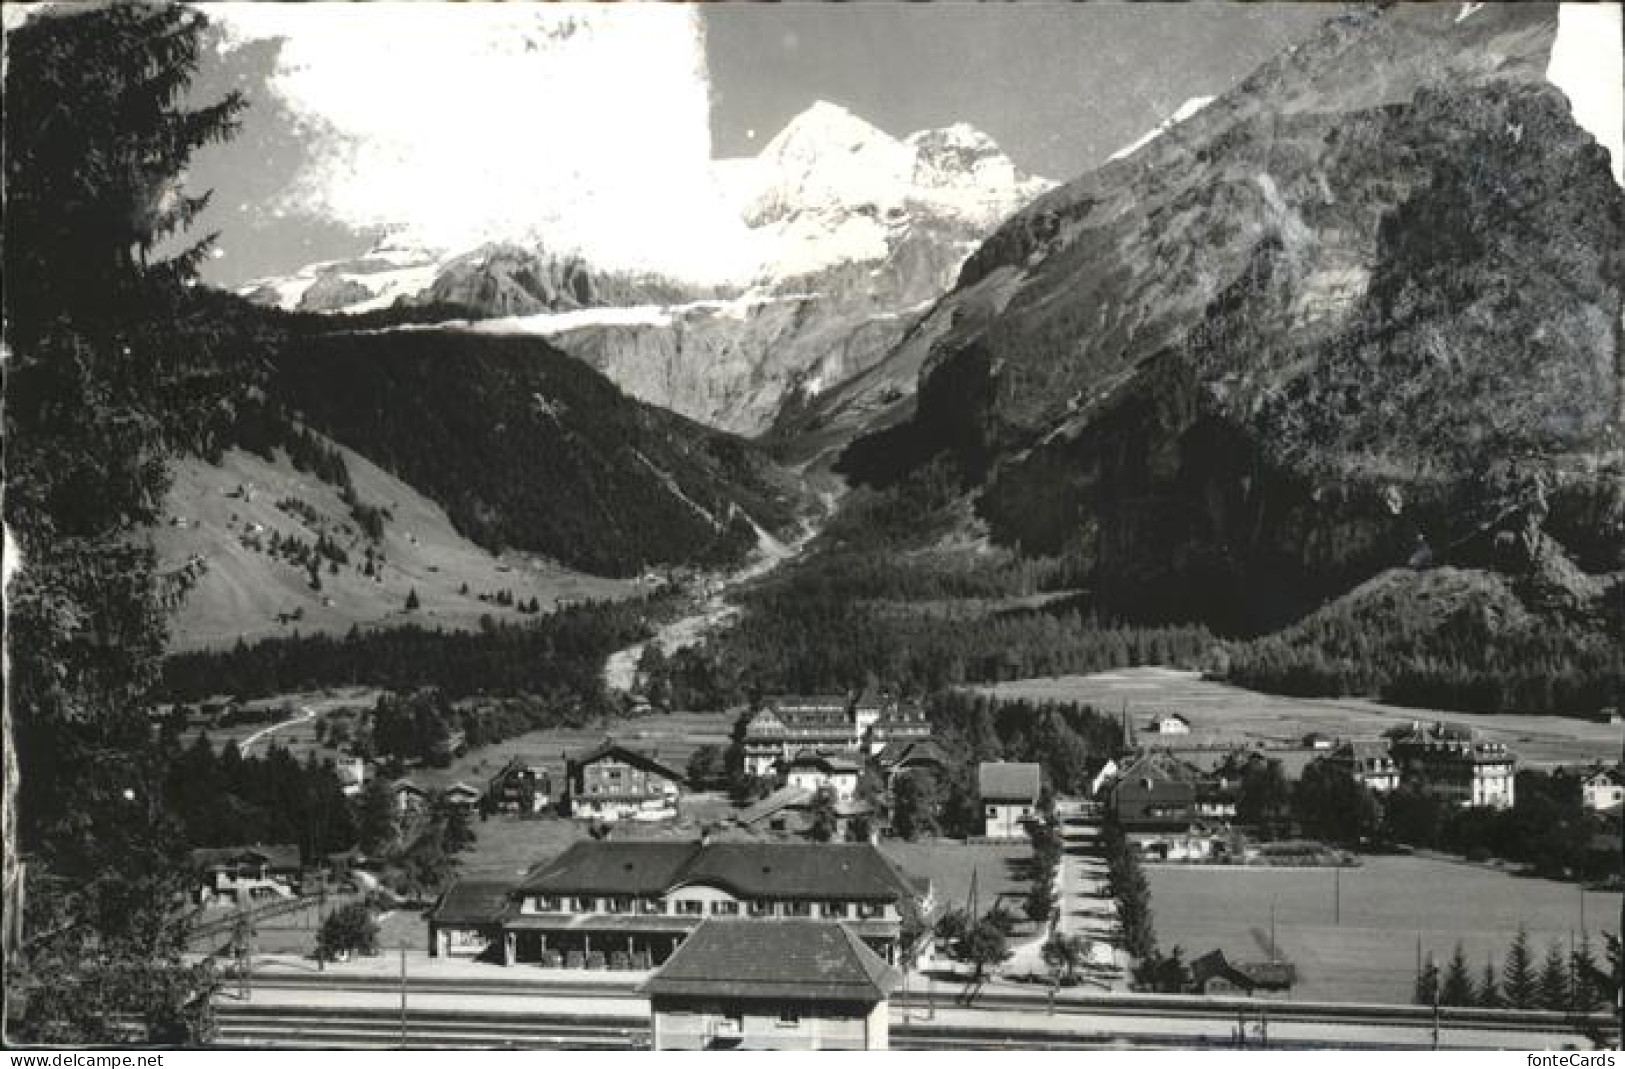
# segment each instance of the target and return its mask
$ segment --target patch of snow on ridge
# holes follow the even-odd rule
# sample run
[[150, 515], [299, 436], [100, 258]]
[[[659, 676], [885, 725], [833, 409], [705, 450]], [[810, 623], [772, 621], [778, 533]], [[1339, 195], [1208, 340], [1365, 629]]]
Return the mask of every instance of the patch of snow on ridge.
[[1567, 94], [1575, 121], [1594, 136], [1609, 153], [1611, 171], [1617, 183], [1625, 184], [1625, 58], [1622, 54], [1622, 7], [1616, 3], [1562, 3], [1559, 8], [1558, 30], [1549, 59], [1546, 80]]
[[1132, 143], [1120, 149], [1108, 158], [1113, 161], [1129, 157], [1175, 126], [1195, 115], [1215, 99], [1213, 96], [1199, 96], [1191, 98], [1182, 104], [1170, 117]]

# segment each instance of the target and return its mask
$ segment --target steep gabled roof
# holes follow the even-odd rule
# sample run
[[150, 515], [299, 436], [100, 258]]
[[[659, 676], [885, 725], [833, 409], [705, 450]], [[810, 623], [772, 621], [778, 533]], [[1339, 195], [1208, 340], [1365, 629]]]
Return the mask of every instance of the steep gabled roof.
[[190, 859], [195, 867], [206, 868], [244, 863], [262, 864], [272, 869], [290, 871], [298, 870], [301, 866], [301, 856], [298, 846], [290, 844], [252, 844], [233, 846], [195, 849], [190, 852]]
[[1204, 778], [1200, 770], [1165, 751], [1150, 750], [1135, 758], [1118, 772], [1116, 780], [1119, 784], [1150, 780], [1155, 783], [1174, 783], [1195, 786]]
[[978, 790], [983, 801], [1017, 801], [1029, 803], [1036, 801], [1041, 789], [1041, 774], [1039, 765], [1031, 763], [995, 762], [982, 762], [978, 769]]
[[656, 755], [631, 748], [606, 737], [603, 742], [587, 751], [566, 755], [567, 767], [573, 769], [612, 756], [627, 763], [655, 773], [679, 783], [685, 782], [683, 774], [658, 760]]
[[707, 919], [684, 941], [663, 967], [639, 989], [652, 996], [684, 996], [811, 1001], [854, 1001], [872, 1003], [885, 999], [899, 981], [899, 975], [845, 926], [837, 922], [806, 920], [759, 921]]
[[932, 739], [895, 740], [886, 744], [875, 758], [883, 768], [890, 768], [906, 762], [932, 762], [945, 767], [948, 763], [947, 758], [940, 746]]
[[513, 885], [507, 881], [483, 880], [459, 880], [446, 890], [430, 914], [431, 919], [443, 924], [497, 924], [508, 915], [513, 906], [512, 897]]

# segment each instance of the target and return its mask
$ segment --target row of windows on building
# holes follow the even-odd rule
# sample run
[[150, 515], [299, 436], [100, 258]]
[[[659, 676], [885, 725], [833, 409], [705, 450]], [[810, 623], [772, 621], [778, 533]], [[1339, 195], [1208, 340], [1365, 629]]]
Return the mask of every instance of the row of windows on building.
[[[826, 919], [879, 919], [886, 915], [885, 903], [830, 901], [826, 902], [753, 900], [743, 903], [737, 901], [681, 899], [670, 903], [670, 913], [677, 916], [702, 917], [708, 913], [713, 916], [731, 916], [807, 918], [815, 915]], [[527, 913], [554, 913], [667, 915], [667, 900], [655, 898], [568, 896], [535, 896], [526, 900]]]

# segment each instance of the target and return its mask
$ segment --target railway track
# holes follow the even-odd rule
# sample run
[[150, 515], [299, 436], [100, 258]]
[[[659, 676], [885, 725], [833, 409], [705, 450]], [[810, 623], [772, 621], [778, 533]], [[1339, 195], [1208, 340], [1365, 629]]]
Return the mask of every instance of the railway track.
[[[1435, 1012], [1429, 1007], [1385, 1004], [1335, 1003], [1186, 996], [1124, 994], [1069, 997], [1063, 993], [1052, 1004], [1047, 993], [982, 990], [968, 1006], [956, 1000], [950, 992], [938, 992], [934, 997], [918, 991], [894, 993], [890, 1002], [894, 1008], [996, 1010], [1043, 1014], [1050, 1012], [1196, 1020], [1212, 1018], [1234, 1022], [1239, 1016], [1305, 1024], [1354, 1024], [1432, 1026]], [[485, 994], [520, 997], [593, 998], [633, 996], [640, 979], [625, 982], [567, 983], [524, 981], [496, 978], [408, 978], [408, 995], [454, 995]], [[1577, 1032], [1585, 1024], [1608, 1029], [1618, 1024], [1607, 1012], [1581, 1017], [1545, 1010], [1496, 1010], [1462, 1007], [1440, 1007], [1437, 1020], [1444, 1028]], [[282, 976], [255, 976], [252, 987], [268, 989], [319, 989], [382, 993], [399, 992], [399, 979], [340, 977], [330, 973]]]
[[[1127, 1009], [1059, 1005], [1053, 1017], [1046, 1012], [1047, 1001], [1001, 996], [979, 1010], [940, 1006], [942, 1016], [920, 1019], [913, 1001], [895, 1008], [905, 1016], [891, 1027], [893, 1049], [945, 1050], [966, 1049], [1080, 1050], [1097, 1049], [1228, 1049], [1266, 1045], [1275, 1049], [1427, 1049], [1437, 1042], [1452, 1049], [1525, 1048], [1535, 1036], [1539, 1047], [1582, 1043], [1571, 1022], [1553, 1022], [1550, 1015], [1511, 1014], [1488, 1022], [1439, 1019], [1442, 1039], [1431, 1039], [1432, 1011], [1407, 1007], [1352, 1007], [1353, 1013], [1338, 1013], [1325, 1006], [1273, 1004], [1265, 1014], [1255, 1002], [1238, 1011], [1221, 1007], [1137, 1006]], [[648, 1020], [641, 1014], [591, 1014], [410, 1008], [404, 1019], [396, 1007], [330, 1007], [245, 1004], [217, 1006], [218, 1046], [239, 1048], [452, 1049], [640, 1049], [649, 1047]]]

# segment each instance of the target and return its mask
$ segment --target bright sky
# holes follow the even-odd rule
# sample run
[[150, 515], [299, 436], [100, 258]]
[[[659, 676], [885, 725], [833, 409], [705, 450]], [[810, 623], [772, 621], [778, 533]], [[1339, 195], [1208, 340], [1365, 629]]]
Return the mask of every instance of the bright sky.
[[197, 88], [201, 100], [240, 86], [252, 102], [239, 138], [197, 156], [191, 184], [217, 190], [206, 226], [223, 231], [208, 277], [224, 285], [364, 251], [382, 229], [431, 245], [466, 247], [488, 238], [539, 239], [555, 249], [586, 246], [604, 264], [723, 274], [746, 255], [737, 222], [709, 182], [712, 155], [752, 154], [794, 116], [820, 98], [839, 103], [893, 135], [964, 120], [992, 135], [1023, 170], [1062, 180], [1083, 172], [1163, 119], [1189, 97], [1217, 93], [1334, 11], [1317, 5], [966, 5], [625, 5], [450, 4], [223, 4], [207, 7], [225, 36], [203, 65]]

